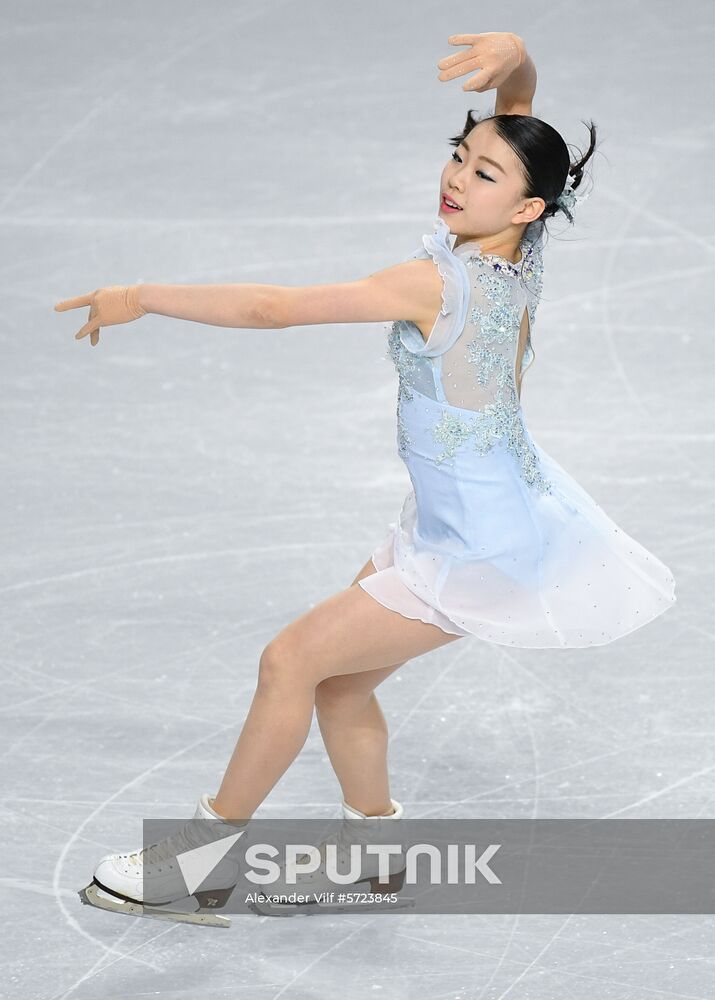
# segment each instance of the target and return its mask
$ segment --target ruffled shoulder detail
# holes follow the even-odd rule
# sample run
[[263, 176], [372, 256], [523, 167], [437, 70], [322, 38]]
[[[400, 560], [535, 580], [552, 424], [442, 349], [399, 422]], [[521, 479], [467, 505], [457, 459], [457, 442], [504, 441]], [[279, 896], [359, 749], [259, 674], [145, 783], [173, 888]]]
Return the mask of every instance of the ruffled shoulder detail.
[[444, 353], [455, 343], [462, 331], [466, 322], [470, 293], [469, 275], [463, 261], [452, 252], [449, 240], [451, 234], [448, 226], [440, 217], [434, 220], [433, 233], [423, 235], [421, 248], [406, 259], [413, 259], [430, 257], [436, 265], [442, 280], [442, 304], [428, 339], [424, 339], [419, 329], [411, 322], [400, 322], [400, 338], [404, 346], [414, 355], [433, 357]]

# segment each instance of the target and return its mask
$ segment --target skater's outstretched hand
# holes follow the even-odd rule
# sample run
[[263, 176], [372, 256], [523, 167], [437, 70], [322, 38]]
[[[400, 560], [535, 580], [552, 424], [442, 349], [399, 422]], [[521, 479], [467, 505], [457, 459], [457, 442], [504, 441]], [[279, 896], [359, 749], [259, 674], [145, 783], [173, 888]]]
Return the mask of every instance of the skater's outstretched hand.
[[131, 322], [146, 314], [146, 310], [139, 303], [139, 286], [108, 286], [71, 299], [58, 302], [54, 307], [55, 311], [64, 311], [85, 306], [90, 306], [88, 321], [75, 335], [75, 339], [81, 339], [89, 334], [91, 346], [96, 346], [99, 339], [99, 332], [101, 327]]
[[444, 82], [477, 70], [476, 74], [462, 86], [462, 90], [482, 92], [499, 87], [525, 59], [526, 51], [523, 41], [519, 36], [509, 32], [488, 32], [479, 34], [461, 34], [449, 36], [448, 43], [455, 45], [469, 45], [467, 49], [441, 59], [437, 64], [441, 71], [438, 78]]

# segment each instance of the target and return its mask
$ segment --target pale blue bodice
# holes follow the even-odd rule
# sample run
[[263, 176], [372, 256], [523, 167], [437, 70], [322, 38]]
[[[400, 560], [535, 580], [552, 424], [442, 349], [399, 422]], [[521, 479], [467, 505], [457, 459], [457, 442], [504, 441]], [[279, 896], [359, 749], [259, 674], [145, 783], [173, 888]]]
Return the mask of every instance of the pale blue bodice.
[[432, 257], [443, 279], [442, 307], [427, 340], [412, 321], [399, 320], [392, 324], [388, 337], [389, 353], [399, 376], [397, 413], [398, 423], [398, 449], [404, 460], [409, 449], [409, 428], [403, 414], [403, 403], [416, 393], [442, 405], [432, 409], [432, 438], [441, 447], [435, 454], [435, 462], [449, 462], [458, 450], [467, 448], [484, 455], [502, 440], [517, 459], [524, 482], [542, 492], [550, 492], [549, 484], [543, 477], [533, 445], [525, 429], [519, 395], [521, 378], [533, 359], [531, 337], [542, 284], [542, 251], [543, 223], [538, 220], [527, 227], [520, 242], [521, 258], [517, 265], [499, 255], [482, 253], [477, 241], [469, 241], [452, 250], [448, 225], [437, 217], [433, 233], [422, 237], [423, 247], [405, 259]]

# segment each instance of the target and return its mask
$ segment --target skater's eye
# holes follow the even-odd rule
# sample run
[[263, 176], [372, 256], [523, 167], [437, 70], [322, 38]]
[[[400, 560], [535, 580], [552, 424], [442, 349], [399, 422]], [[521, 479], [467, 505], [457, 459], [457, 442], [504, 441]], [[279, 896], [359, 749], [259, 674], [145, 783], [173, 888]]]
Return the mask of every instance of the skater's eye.
[[[493, 181], [494, 179], [481, 170], [477, 170], [475, 174], [483, 176], [486, 180]], [[452, 154], [452, 159], [456, 159], [456, 161], [462, 163], [461, 159], [455, 150]]]

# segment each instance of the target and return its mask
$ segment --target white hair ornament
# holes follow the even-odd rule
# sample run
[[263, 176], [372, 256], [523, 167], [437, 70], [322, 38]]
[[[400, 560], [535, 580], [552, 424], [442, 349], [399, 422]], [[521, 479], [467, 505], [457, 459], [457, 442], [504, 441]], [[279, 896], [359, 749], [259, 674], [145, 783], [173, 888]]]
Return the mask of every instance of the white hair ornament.
[[589, 198], [589, 193], [577, 193], [573, 186], [573, 179], [570, 174], [567, 178], [566, 184], [562, 192], [556, 200], [556, 204], [570, 216], [575, 206], [580, 204]]

